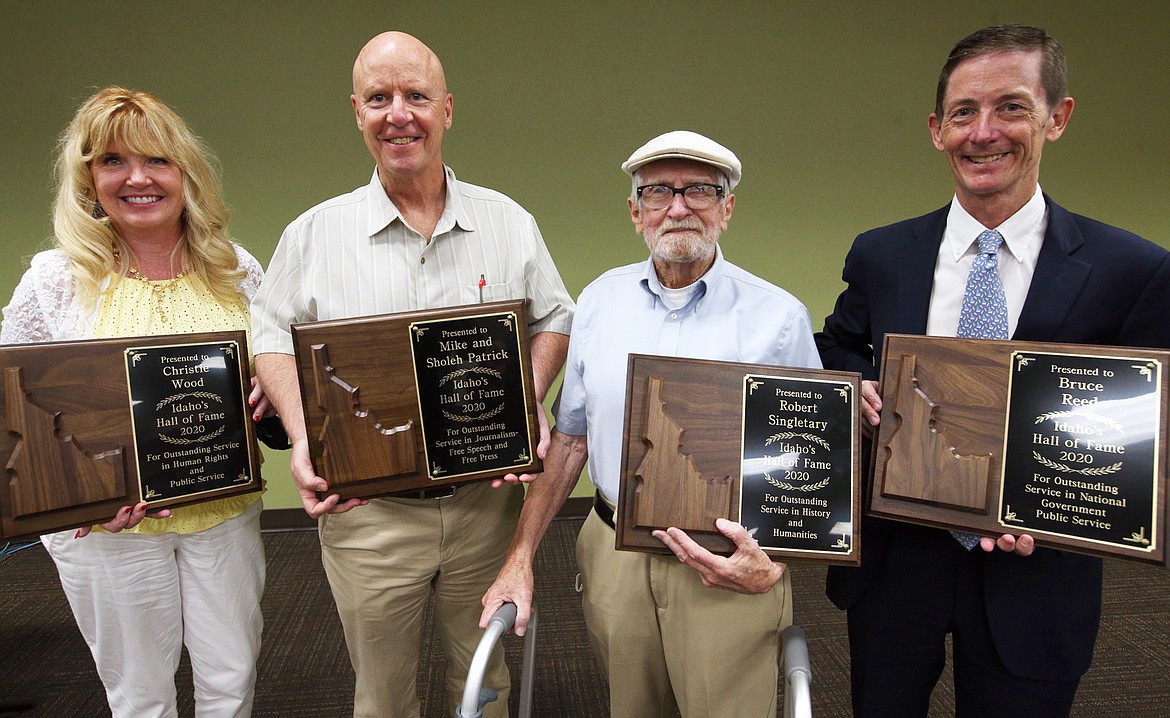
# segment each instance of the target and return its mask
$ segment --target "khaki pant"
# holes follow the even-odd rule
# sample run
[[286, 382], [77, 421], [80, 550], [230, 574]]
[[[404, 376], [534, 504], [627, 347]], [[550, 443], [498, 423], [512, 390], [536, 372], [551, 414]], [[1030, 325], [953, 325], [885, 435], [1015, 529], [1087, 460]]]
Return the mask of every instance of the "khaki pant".
[[[483, 632], [478, 628], [482, 597], [499, 572], [518, 519], [523, 490], [512, 486], [494, 489], [483, 483], [458, 489], [455, 496], [442, 499], [377, 499], [343, 514], [323, 516], [320, 525], [322, 559], [340, 615], [356, 679], [354, 718], [416, 718], [420, 713], [416, 684], [425, 603], [432, 590], [436, 601], [436, 629], [448, 660], [447, 685], [451, 705], [443, 712], [451, 714], [459, 703], [472, 656]], [[497, 649], [486, 671], [484, 686], [499, 690], [500, 698], [485, 708], [485, 717], [506, 718], [510, 681], [502, 650]]]
[[670, 718], [677, 703], [683, 718], [776, 718], [779, 631], [791, 623], [790, 579], [788, 574], [767, 594], [749, 596], [703, 586], [699, 574], [670, 555], [663, 556], [614, 550], [615, 532], [592, 511], [578, 536], [577, 557], [582, 576], [584, 613], [591, 643], [610, 688], [612, 718]]

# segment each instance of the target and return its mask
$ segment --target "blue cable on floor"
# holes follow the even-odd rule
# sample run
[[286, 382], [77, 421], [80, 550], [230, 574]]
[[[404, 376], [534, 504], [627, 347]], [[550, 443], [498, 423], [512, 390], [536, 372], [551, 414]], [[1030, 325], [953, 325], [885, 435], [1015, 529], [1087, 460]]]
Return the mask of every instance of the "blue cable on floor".
[[6, 543], [2, 549], [0, 549], [0, 555], [5, 557], [13, 555], [22, 550], [38, 545], [39, 541], [30, 541], [32, 542], [14, 544], [11, 542]]

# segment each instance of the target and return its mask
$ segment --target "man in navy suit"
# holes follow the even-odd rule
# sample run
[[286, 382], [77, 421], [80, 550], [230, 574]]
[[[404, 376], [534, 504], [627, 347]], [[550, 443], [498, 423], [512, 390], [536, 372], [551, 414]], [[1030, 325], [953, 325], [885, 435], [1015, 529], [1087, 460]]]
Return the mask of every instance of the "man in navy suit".
[[[847, 285], [816, 341], [826, 368], [861, 372], [865, 423], [877, 426], [881, 404], [877, 381], [883, 338], [886, 332], [954, 336], [980, 233], [997, 229], [1004, 241], [995, 253], [1006, 303], [1008, 337], [1018, 340], [1157, 347], [1170, 347], [1170, 252], [1134, 235], [1064, 210], [1042, 192], [1037, 181], [1044, 143], [1058, 140], [1067, 126], [1075, 103], [1067, 94], [1064, 50], [1041, 29], [1012, 25], [983, 28], [957, 43], [941, 72], [934, 111], [928, 122], [934, 146], [948, 158], [956, 189], [952, 202], [937, 212], [860, 234], [846, 258], [843, 277]], [[854, 715], [861, 717], [927, 715], [930, 695], [945, 664], [945, 637], [952, 634], [957, 717], [1068, 716], [1080, 678], [1090, 665], [1100, 615], [1102, 563], [1099, 559], [1037, 547], [1029, 535], [983, 538], [969, 551], [947, 531], [867, 517], [863, 523], [861, 568], [830, 568], [826, 592], [837, 606], [848, 611]]]

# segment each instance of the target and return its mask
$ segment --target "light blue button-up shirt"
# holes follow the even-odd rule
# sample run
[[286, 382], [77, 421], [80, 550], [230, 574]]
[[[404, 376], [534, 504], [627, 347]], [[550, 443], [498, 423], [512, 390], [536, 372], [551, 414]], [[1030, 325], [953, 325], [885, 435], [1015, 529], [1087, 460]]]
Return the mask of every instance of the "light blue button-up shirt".
[[610, 270], [586, 287], [580, 296], [573, 324], [557, 418], [557, 429], [566, 434], [587, 435], [590, 477], [608, 502], [615, 505], [619, 491], [628, 355], [633, 353], [764, 364], [802, 368], [821, 368], [807, 309], [791, 294], [726, 261], [718, 247], [714, 265], [696, 284], [687, 304], [676, 310], [662, 301], [663, 289], [650, 260]]

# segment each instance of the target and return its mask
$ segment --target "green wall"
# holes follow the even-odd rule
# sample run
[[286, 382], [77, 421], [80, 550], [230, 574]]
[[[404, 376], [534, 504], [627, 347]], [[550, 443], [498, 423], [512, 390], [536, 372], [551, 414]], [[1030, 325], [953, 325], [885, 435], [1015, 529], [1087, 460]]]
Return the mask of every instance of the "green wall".
[[[366, 182], [373, 167], [356, 130], [348, 98], [352, 60], [367, 38], [385, 29], [405, 29], [429, 44], [442, 58], [455, 99], [454, 126], [446, 138], [445, 159], [462, 179], [504, 191], [532, 211], [573, 296], [601, 271], [645, 256], [624, 206], [630, 185], [618, 166], [632, 150], [659, 132], [686, 127], [709, 135], [736, 151], [746, 168], [734, 218], [722, 244], [729, 259], [792, 291], [807, 304], [818, 327], [840, 289], [840, 267], [851, 240], [860, 230], [939, 208], [952, 194], [948, 169], [930, 143], [926, 123], [939, 67], [953, 42], [978, 27], [1003, 21], [1043, 25], [1065, 45], [1070, 59], [1071, 90], [1078, 103], [1068, 132], [1046, 152], [1041, 184], [1064, 205], [1170, 246], [1168, 140], [1170, 2], [808, 2], [682, 3], [282, 2], [32, 3], [0, 0], [5, 42], [0, 57], [2, 164], [0, 171], [0, 241], [11, 259], [0, 267], [0, 296], [8, 297], [32, 254], [49, 240], [50, 171], [55, 139], [81, 100], [99, 86], [119, 84], [152, 91], [182, 114], [220, 156], [235, 237], [266, 264], [283, 227], [307, 207]], [[298, 507], [283, 454], [268, 455], [269, 507]]]

